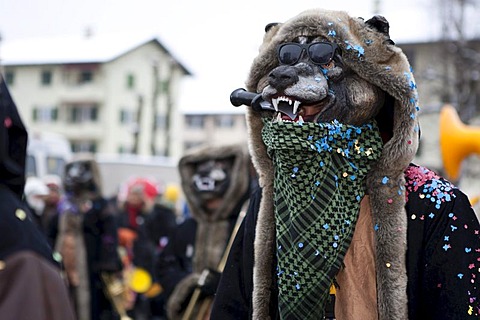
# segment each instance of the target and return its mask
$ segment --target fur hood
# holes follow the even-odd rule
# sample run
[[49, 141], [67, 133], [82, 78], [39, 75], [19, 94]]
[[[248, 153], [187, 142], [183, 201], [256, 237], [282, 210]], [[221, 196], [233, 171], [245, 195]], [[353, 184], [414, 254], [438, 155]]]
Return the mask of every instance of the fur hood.
[[[268, 76], [273, 69], [279, 66], [277, 55], [277, 48], [280, 44], [295, 41], [298, 37], [319, 38], [338, 44], [343, 64], [353, 71], [354, 75], [377, 87], [386, 93], [385, 102], [376, 117], [380, 130], [389, 137], [384, 145], [381, 156], [367, 176], [367, 188], [374, 221], [380, 228], [375, 233], [378, 305], [380, 319], [407, 319], [406, 272], [405, 260], [406, 242], [405, 182], [403, 172], [412, 160], [417, 150], [419, 131], [417, 120], [418, 101], [416, 87], [409, 63], [401, 49], [393, 44], [388, 35], [388, 22], [382, 17], [375, 17], [367, 21], [349, 16], [346, 12], [315, 9], [306, 11], [285, 22], [268, 26], [257, 57], [253, 61], [246, 84], [248, 91], [260, 93], [268, 84]], [[271, 117], [271, 113], [266, 111], [259, 112], [249, 108], [247, 112], [247, 119], [249, 134], [249, 147], [253, 163], [259, 175], [259, 184], [264, 188], [256, 230], [254, 262], [254, 286], [253, 299], [254, 319], [267, 319], [270, 289], [272, 278], [270, 267], [274, 258], [275, 234], [275, 221], [273, 205], [273, 184], [274, 176], [273, 163], [267, 154], [266, 147], [262, 140], [263, 117]], [[347, 91], [353, 94], [357, 81], [346, 81]]]
[[[181, 158], [178, 166], [180, 174], [182, 190], [185, 196], [192, 216], [197, 222], [195, 238], [195, 249], [192, 272], [180, 281], [169, 298], [167, 305], [168, 319], [183, 319], [183, 312], [185, 311], [182, 307], [185, 301], [189, 301], [192, 292], [200, 278], [202, 271], [206, 269], [217, 270], [220, 262], [223, 257], [235, 223], [242, 208], [248, 200], [250, 187], [251, 163], [246, 145], [235, 144], [226, 146], [204, 147], [192, 150]], [[227, 171], [228, 179], [226, 179], [228, 185], [221, 198], [221, 203], [217, 209], [209, 213], [204, 207], [204, 201], [200, 192], [194, 186], [193, 177], [199, 172], [199, 163], [206, 163], [212, 160], [228, 160], [232, 165]]]
[[[184, 193], [193, 217], [198, 221], [215, 221], [228, 219], [234, 208], [242, 198], [244, 198], [250, 183], [249, 173], [250, 167], [250, 161], [248, 151], [246, 146], [233, 144], [235, 145], [229, 145], [217, 147], [202, 147], [191, 151], [181, 158], [178, 166], [181, 179], [181, 186]], [[202, 207], [202, 200], [193, 185], [192, 178], [195, 173], [196, 165], [201, 162], [218, 159], [227, 159], [233, 157], [233, 166], [231, 172], [230, 183], [223, 196], [224, 199], [229, 199], [229, 201], [223, 201], [220, 207], [212, 214], [207, 213]]]

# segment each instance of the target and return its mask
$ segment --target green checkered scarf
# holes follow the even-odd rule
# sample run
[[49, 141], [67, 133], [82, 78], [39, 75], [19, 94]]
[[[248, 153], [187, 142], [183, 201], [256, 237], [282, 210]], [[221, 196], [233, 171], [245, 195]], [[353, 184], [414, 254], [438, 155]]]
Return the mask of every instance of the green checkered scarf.
[[274, 197], [278, 262], [277, 269], [279, 292], [279, 310], [282, 319], [324, 319], [324, 308], [331, 284], [341, 265], [352, 238], [361, 202], [365, 192], [364, 179], [372, 164], [381, 155], [382, 141], [375, 122], [359, 127], [341, 124], [336, 121], [329, 123], [302, 123], [265, 121], [262, 136], [275, 168]]

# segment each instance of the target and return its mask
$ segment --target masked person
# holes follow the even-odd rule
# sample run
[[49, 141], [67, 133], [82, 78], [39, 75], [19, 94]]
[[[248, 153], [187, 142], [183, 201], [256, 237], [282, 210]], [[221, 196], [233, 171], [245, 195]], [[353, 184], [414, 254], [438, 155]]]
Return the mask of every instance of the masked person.
[[0, 128], [0, 211], [1, 216], [0, 231], [0, 314], [2, 319], [75, 320], [72, 306], [68, 298], [67, 286], [61, 276], [61, 270], [58, 259], [54, 259], [52, 251], [45, 237], [38, 227], [26, 203], [22, 199], [25, 183], [25, 165], [28, 136], [15, 104], [10, 95], [3, 78], [0, 76], [0, 118], [2, 124]]
[[315, 9], [303, 12], [287, 21], [268, 25], [258, 56], [254, 60], [246, 83], [247, 89], [255, 98], [247, 113], [250, 152], [259, 176], [260, 192], [252, 196], [250, 209], [230, 253], [215, 299], [211, 319], [323, 319], [331, 285], [336, 286], [335, 319], [477, 319], [480, 315], [480, 253], [479, 224], [466, 196], [449, 182], [428, 169], [410, 163], [416, 153], [419, 136], [417, 87], [407, 58], [389, 37], [389, 26], [385, 18], [378, 16], [366, 21], [343, 12]]
[[112, 304], [114, 298], [109, 292], [109, 287], [115, 279], [114, 275], [121, 271], [121, 263], [117, 251], [117, 229], [112, 210], [107, 200], [102, 197], [99, 168], [93, 157], [88, 154], [79, 154], [66, 165], [63, 184], [65, 189], [65, 197], [59, 205], [58, 232], [56, 239], [56, 250], [62, 255], [71, 294], [79, 320], [110, 319], [116, 319], [117, 313], [121, 313], [117, 306]]
[[42, 232], [46, 232], [46, 220], [44, 223], [44, 212], [46, 205], [46, 199], [49, 193], [47, 185], [40, 179], [32, 176], [27, 178], [24, 191], [25, 199], [38, 224], [42, 231]]
[[167, 307], [168, 319], [208, 319], [211, 304], [229, 247], [229, 241], [235, 233], [243, 216], [240, 211], [246, 211], [250, 189], [251, 177], [249, 156], [245, 146], [239, 145], [228, 145], [216, 147], [206, 147], [193, 150], [181, 158], [178, 165], [181, 179], [181, 185], [190, 210], [191, 217], [186, 219], [177, 229], [169, 243], [159, 258], [156, 269], [157, 277], [168, 298]]

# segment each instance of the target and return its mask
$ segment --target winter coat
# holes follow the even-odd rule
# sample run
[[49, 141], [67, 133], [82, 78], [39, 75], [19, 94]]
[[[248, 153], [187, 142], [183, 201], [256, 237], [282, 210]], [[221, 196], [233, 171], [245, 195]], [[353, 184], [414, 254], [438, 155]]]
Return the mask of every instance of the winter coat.
[[25, 161], [28, 136], [17, 109], [9, 93], [3, 78], [0, 78], [0, 117], [2, 125], [0, 131], [0, 213], [1, 217], [0, 230], [0, 318], [5, 319], [74, 320], [75, 318], [72, 306], [69, 300], [66, 284], [61, 275], [61, 267], [58, 261], [54, 259], [53, 253], [45, 237], [36, 224], [32, 215], [22, 198], [25, 181]]
[[[427, 319], [465, 319], [478, 317], [480, 289], [477, 285], [480, 264], [479, 223], [466, 195], [447, 181], [428, 169], [410, 164], [405, 173], [407, 193], [406, 216], [408, 223], [407, 256], [408, 319], [414, 320]], [[213, 308], [211, 319], [252, 319], [252, 302], [254, 259], [254, 242], [261, 197], [261, 190], [257, 190], [252, 197], [247, 216], [234, 243], [219, 285]], [[340, 272], [339, 277], [348, 272], [356, 273], [357, 281], [364, 285], [356, 288], [345, 287], [340, 283], [336, 291], [354, 301], [346, 307], [340, 305], [336, 306], [337, 319], [367, 319], [359, 314], [365, 306], [355, 305], [362, 302], [371, 308], [372, 300], [367, 296], [369, 284], [365, 281], [376, 281], [367, 274], [366, 261], [361, 264], [348, 266]], [[276, 302], [277, 290], [273, 282], [270, 294], [269, 316], [273, 319], [279, 318]], [[275, 280], [275, 261], [272, 261], [269, 271]], [[379, 227], [370, 225], [372, 231]], [[372, 250], [374, 246], [367, 248], [362, 250]]]

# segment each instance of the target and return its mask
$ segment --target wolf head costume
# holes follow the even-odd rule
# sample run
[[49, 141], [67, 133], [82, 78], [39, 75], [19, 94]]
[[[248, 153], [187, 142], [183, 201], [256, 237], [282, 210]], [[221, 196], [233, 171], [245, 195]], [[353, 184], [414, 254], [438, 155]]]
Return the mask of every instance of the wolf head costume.
[[[240, 212], [248, 201], [251, 179], [251, 163], [246, 145], [232, 144], [233, 145], [203, 147], [192, 150], [181, 158], [178, 166], [181, 179], [182, 190], [185, 195], [192, 218], [196, 221], [194, 252], [192, 270], [188, 270], [189, 274], [180, 281], [176, 286], [168, 301], [167, 308], [169, 319], [182, 319], [187, 317], [183, 314], [190, 300], [193, 289], [197, 286], [203, 272], [209, 270], [210, 276], [223, 269], [221, 260], [225, 254], [228, 243]], [[218, 283], [218, 279], [209, 278], [203, 282], [214, 282], [212, 293], [202, 295], [198, 305], [213, 294]], [[201, 311], [196, 307], [193, 311], [194, 316]]]
[[[445, 180], [427, 169], [411, 164], [417, 148], [419, 135], [417, 89], [407, 58], [390, 38], [388, 22], [380, 15], [366, 21], [343, 12], [310, 9], [285, 22], [268, 25], [258, 56], [254, 60], [246, 83], [249, 96], [255, 96], [247, 113], [250, 153], [259, 178], [262, 194], [251, 198], [252, 206], [222, 276], [211, 319], [229, 319], [249, 317], [256, 319], [323, 319], [330, 284], [336, 284], [335, 318], [340, 319], [462, 319], [466, 314], [473, 317], [479, 314], [477, 279], [480, 253], [471, 254], [471, 247], [480, 250], [479, 225], [465, 195]], [[452, 236], [458, 241], [456, 250], [450, 250]], [[459, 282], [466, 274], [470, 280]]]

